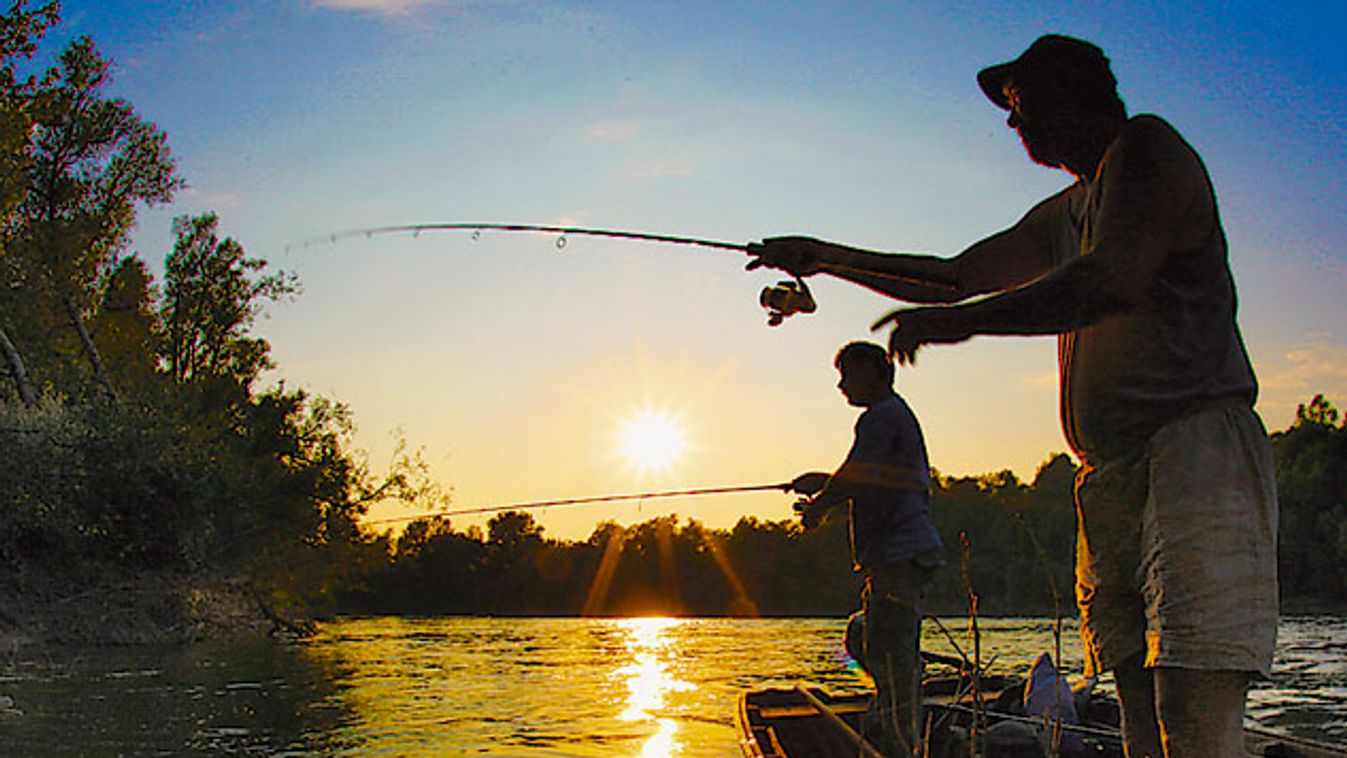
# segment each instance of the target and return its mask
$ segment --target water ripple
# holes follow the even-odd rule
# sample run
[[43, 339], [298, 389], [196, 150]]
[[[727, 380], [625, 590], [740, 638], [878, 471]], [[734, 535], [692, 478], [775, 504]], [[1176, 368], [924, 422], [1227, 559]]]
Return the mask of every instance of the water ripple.
[[[668, 755], [689, 758], [736, 755], [738, 738], [733, 723], [737, 699], [745, 689], [811, 683], [839, 692], [865, 689], [841, 650], [841, 619], [590, 619], [387, 618], [342, 620], [328, 624], [318, 638], [299, 647], [254, 641], [222, 642], [171, 650], [99, 650], [62, 660], [16, 661], [0, 674], [0, 687], [25, 715], [3, 721], [4, 739], [31, 755], [207, 753], [249, 755], [455, 755], [568, 757]], [[1262, 726], [1320, 740], [1347, 742], [1347, 620], [1327, 618], [1284, 619], [1272, 680], [1258, 683], [1250, 692], [1249, 716]], [[1053, 623], [1043, 619], [982, 619], [980, 655], [1003, 672], [1023, 675], [1038, 654], [1055, 646]], [[946, 634], [928, 624], [924, 646], [950, 656], [973, 650], [963, 619], [946, 619]], [[1060, 634], [1065, 668], [1081, 670], [1075, 626], [1067, 623]]]

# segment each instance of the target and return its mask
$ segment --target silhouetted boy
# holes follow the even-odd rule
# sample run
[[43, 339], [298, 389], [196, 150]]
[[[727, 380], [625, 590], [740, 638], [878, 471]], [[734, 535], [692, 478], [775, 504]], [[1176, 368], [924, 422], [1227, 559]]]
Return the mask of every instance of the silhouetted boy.
[[919, 734], [919, 679], [920, 602], [931, 583], [934, 570], [943, 564], [940, 539], [930, 519], [930, 475], [926, 449], [918, 421], [904, 400], [893, 389], [894, 367], [885, 349], [869, 342], [853, 342], [840, 349], [834, 362], [841, 376], [838, 386], [851, 405], [865, 409], [855, 424], [854, 441], [846, 459], [832, 475], [813, 471], [793, 481], [794, 491], [813, 495], [799, 505], [805, 529], [815, 528], [833, 506], [848, 503], [854, 569], [865, 574], [861, 611], [853, 617], [848, 629], [859, 630], [858, 643], [847, 646], [875, 681], [876, 695], [865, 723], [867, 738], [883, 750], [910, 753]]

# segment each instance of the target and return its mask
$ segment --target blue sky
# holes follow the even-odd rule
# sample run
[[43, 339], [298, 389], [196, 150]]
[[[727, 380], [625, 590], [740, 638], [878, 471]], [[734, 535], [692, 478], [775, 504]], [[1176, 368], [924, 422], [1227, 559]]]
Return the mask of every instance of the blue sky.
[[[1016, 56], [1040, 33], [1063, 32], [1094, 40], [1110, 55], [1129, 109], [1167, 117], [1202, 154], [1215, 181], [1241, 298], [1241, 323], [1264, 388], [1259, 406], [1272, 430], [1287, 427], [1297, 404], [1319, 391], [1347, 404], [1347, 251], [1346, 55], [1339, 44], [1347, 7], [1341, 3], [682, 3], [412, 2], [277, 0], [250, 2], [71, 2], [52, 42], [90, 33], [117, 65], [112, 90], [165, 130], [189, 187], [172, 205], [143, 212], [134, 247], [156, 267], [170, 246], [173, 216], [218, 210], [224, 232], [306, 283], [299, 302], [274, 306], [259, 326], [281, 367], [270, 377], [350, 403], [375, 469], [383, 465], [398, 431], [429, 460], [462, 506], [642, 490], [782, 481], [807, 468], [831, 468], [845, 451], [854, 414], [835, 391], [831, 355], [895, 304], [847, 284], [818, 281], [819, 312], [769, 330], [757, 305], [757, 291], [777, 278], [769, 272], [744, 273], [736, 253], [574, 239], [560, 253], [546, 237], [519, 235], [388, 237], [286, 251], [296, 240], [362, 226], [447, 221], [580, 224], [740, 241], [799, 232], [872, 248], [952, 253], [1016, 220], [1033, 202], [1065, 185], [1067, 175], [1034, 166], [973, 81], [978, 68]], [[1012, 468], [1025, 477], [1063, 443], [1057, 425], [1052, 340], [984, 339], [929, 351], [898, 383], [924, 423], [934, 466], [953, 475]], [[747, 513], [784, 519], [790, 500], [769, 496], [537, 513], [551, 535], [584, 537], [599, 518], [635, 521], [672, 509], [720, 527]], [[639, 472], [613, 454], [621, 422], [644, 408], [675, 415], [686, 430], [688, 453], [665, 472]]]

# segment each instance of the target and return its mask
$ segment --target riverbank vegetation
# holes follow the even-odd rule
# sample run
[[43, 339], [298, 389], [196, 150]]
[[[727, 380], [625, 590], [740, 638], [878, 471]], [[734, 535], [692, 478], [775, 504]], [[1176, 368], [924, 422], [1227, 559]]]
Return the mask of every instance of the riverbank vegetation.
[[[447, 502], [416, 455], [400, 450], [386, 471], [374, 471], [353, 444], [353, 412], [337, 401], [261, 380], [272, 364], [269, 345], [253, 328], [264, 306], [299, 297], [299, 281], [249, 256], [215, 213], [176, 219], [158, 279], [146, 258], [128, 248], [138, 209], [168, 202], [184, 187], [164, 133], [126, 101], [107, 94], [112, 63], [84, 36], [52, 55], [40, 55], [44, 36], [59, 20], [59, 5], [17, 2], [0, 19], [0, 461], [0, 637], [83, 642], [164, 642], [254, 623], [283, 627], [296, 615], [350, 613], [837, 615], [851, 610], [857, 594], [843, 519], [806, 534], [794, 522], [746, 518], [724, 531], [668, 515], [629, 527], [605, 522], [586, 541], [553, 541], [527, 512], [501, 513], [484, 528], [457, 528], [450, 518], [423, 518], [396, 535], [363, 528], [359, 518], [376, 502], [392, 499], [430, 510]], [[962, 613], [971, 587], [983, 613], [1071, 613], [1074, 463], [1056, 454], [1026, 483], [1008, 471], [975, 477], [937, 477], [934, 514], [950, 553], [931, 602], [938, 613]], [[1291, 428], [1273, 435], [1282, 500], [1283, 596], [1290, 607], [1341, 607], [1347, 603], [1347, 434], [1331, 403], [1319, 396], [1303, 408]]]
[[377, 476], [351, 447], [352, 414], [338, 403], [281, 385], [262, 389], [258, 378], [271, 364], [268, 344], [251, 330], [263, 305], [297, 296], [296, 279], [246, 255], [241, 243], [219, 234], [220, 218], [210, 213], [174, 221], [175, 244], [163, 261], [163, 278], [156, 281], [146, 260], [128, 249], [138, 209], [167, 202], [184, 187], [164, 133], [126, 101], [107, 94], [111, 63], [87, 36], [69, 42], [46, 70], [34, 71], [44, 36], [60, 19], [57, 2], [33, 9], [18, 1], [0, 19], [0, 460], [0, 623], [46, 639], [111, 637], [135, 640], [191, 635], [217, 610], [257, 602], [270, 610], [330, 591], [356, 564], [343, 552], [364, 539], [356, 520], [377, 499], [433, 500], [433, 492], [417, 486], [418, 463], [405, 455]]

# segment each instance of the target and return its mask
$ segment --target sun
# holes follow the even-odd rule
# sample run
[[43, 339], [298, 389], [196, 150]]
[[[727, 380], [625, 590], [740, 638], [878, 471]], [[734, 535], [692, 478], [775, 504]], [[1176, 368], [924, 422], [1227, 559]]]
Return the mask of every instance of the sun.
[[678, 422], [667, 414], [647, 411], [626, 421], [621, 430], [622, 455], [641, 470], [666, 469], [679, 459], [685, 447], [683, 432]]

